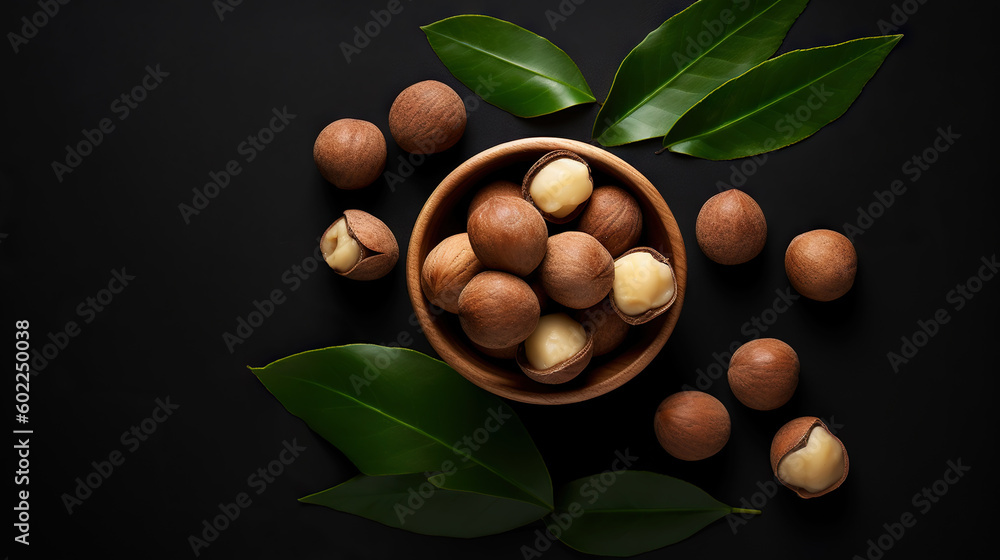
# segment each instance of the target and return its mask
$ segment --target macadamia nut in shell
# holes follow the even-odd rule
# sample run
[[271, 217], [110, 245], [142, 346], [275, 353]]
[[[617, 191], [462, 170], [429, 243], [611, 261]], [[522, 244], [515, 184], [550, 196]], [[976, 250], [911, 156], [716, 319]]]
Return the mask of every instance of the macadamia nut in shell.
[[675, 458], [687, 461], [697, 461], [713, 456], [721, 450], [729, 440], [731, 429], [730, 417], [724, 405], [714, 397], [706, 393], [698, 391], [682, 391], [669, 396], [659, 406], [655, 414], [654, 425], [656, 436], [662, 447]]
[[368, 121], [346, 118], [335, 121], [324, 128], [315, 140], [313, 151], [315, 164], [323, 177], [338, 188], [350, 190], [366, 187], [375, 181], [385, 168], [387, 153], [385, 138], [377, 126]]

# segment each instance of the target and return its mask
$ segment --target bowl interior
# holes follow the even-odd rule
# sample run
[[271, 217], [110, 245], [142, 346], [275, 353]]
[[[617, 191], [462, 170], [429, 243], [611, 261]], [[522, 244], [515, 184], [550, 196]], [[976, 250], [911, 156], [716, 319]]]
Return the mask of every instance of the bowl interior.
[[[558, 138], [527, 138], [495, 146], [470, 158], [446, 177], [429, 197], [418, 217], [413, 231], [407, 257], [407, 286], [421, 329], [441, 358], [473, 383], [500, 396], [522, 402], [541, 404], [561, 404], [582, 401], [605, 393], [621, 385], [639, 373], [658, 353], [674, 328], [680, 312], [686, 285], [686, 259], [682, 238], [674, 217], [660, 194], [647, 179], [624, 161], [603, 149], [577, 141]], [[612, 353], [595, 358], [582, 374], [569, 382], [557, 385], [546, 385], [531, 380], [522, 373], [514, 361], [491, 358], [474, 348], [461, 329], [457, 316], [431, 305], [422, 292], [420, 281], [420, 268], [429, 251], [449, 235], [465, 231], [467, 207], [476, 190], [491, 180], [503, 178], [519, 184], [530, 166], [542, 155], [556, 149], [572, 150], [586, 159], [593, 170], [595, 187], [610, 184], [625, 188], [636, 198], [642, 208], [644, 234], [639, 244], [653, 248], [671, 259], [677, 281], [678, 299], [667, 312], [646, 324], [632, 327], [626, 341]], [[560, 227], [550, 224], [550, 234], [573, 228], [575, 221]]]

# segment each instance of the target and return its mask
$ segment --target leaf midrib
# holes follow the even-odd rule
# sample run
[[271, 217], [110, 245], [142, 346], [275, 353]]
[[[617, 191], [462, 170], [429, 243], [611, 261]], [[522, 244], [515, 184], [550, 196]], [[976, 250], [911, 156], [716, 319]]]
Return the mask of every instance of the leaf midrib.
[[716, 513], [731, 513], [733, 508], [725, 506], [719, 507], [687, 508], [638, 508], [624, 509], [620, 508], [602, 509], [588, 509], [584, 510], [584, 514], [639, 514], [662, 513], [705, 513], [709, 512]]
[[[307, 384], [313, 385], [354, 402], [422, 435], [455, 453], [460, 454], [457, 449], [436, 437], [417, 427], [353, 397], [336, 389], [311, 380], [299, 377], [285, 375], [285, 379], [294, 379]], [[518, 488], [538, 501], [538, 505], [552, 509], [553, 506], [519, 483], [510, 479], [490, 466], [477, 459], [474, 454], [464, 455], [474, 462], [508, 483]], [[516, 500], [518, 498], [507, 498]]]
[[[692, 60], [692, 62], [676, 73], [660, 86], [654, 90], [631, 109], [624, 114], [621, 118], [615, 121], [602, 132], [601, 136], [620, 124], [641, 107], [645, 106], [648, 102], [666, 88], [689, 69], [704, 58], [711, 52], [749, 24], [754, 22], [784, 0], [776, 0], [771, 5], [735, 29], [730, 33], [724, 35], [721, 40], [715, 43], [701, 54]], [[611, 85], [613, 91], [614, 84]], [[674, 16], [680, 15], [681, 12]]]
[[[681, 139], [670, 144], [671, 147], [684, 142], [690, 142], [697, 139], [714, 133], [741, 121], [745, 120], [775, 104], [788, 99], [791, 95], [800, 91], [810, 86], [832, 74], [837, 72], [867, 56], [876, 50], [885, 46], [888, 42], [883, 42], [877, 46], [864, 52], [845, 63], [823, 74], [795, 89], [790, 91], [766, 104], [758, 107], [752, 111], [736, 118], [725, 122], [710, 130], [691, 136]], [[792, 52], [804, 53], [821, 48], [831, 48], [829, 47], [818, 47], [815, 49], [806, 49]], [[779, 57], [771, 60], [778, 60], [783, 57]], [[761, 64], [768, 64], [769, 60]]]
[[554, 77], [543, 74], [533, 69], [501, 56], [495, 53], [476, 46], [472, 44], [458, 39], [450, 35], [445, 34], [432, 29], [429, 26], [424, 28], [425, 31], [450, 40], [456, 43], [478, 52], [506, 63], [510, 65], [521, 69], [550, 81], [560, 84], [570, 89], [580, 93], [594, 101], [593, 93], [582, 90], [575, 86]]

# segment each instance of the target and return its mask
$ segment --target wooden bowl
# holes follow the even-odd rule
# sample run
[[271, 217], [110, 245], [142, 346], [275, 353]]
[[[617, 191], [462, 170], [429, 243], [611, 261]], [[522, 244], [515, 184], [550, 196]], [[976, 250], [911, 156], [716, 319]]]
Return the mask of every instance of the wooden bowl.
[[[483, 151], [463, 163], [447, 176], [431, 194], [417, 218], [409, 244], [406, 267], [408, 291], [422, 331], [441, 358], [473, 383], [497, 395], [517, 401], [538, 404], [563, 404], [583, 401], [607, 393], [633, 378], [652, 361], [672, 333], [682, 307], [686, 284], [686, 257], [682, 237], [673, 215], [661, 195], [643, 175], [618, 157], [596, 146], [568, 139], [540, 137], [511, 141]], [[464, 231], [468, 203], [475, 191], [490, 179], [505, 178], [519, 184], [530, 165], [547, 152], [558, 149], [572, 150], [587, 160], [592, 168], [596, 186], [615, 184], [629, 191], [639, 203], [643, 211], [644, 233], [638, 244], [652, 247], [671, 259], [677, 282], [677, 300], [667, 312], [648, 323], [632, 328], [626, 341], [612, 353], [595, 358], [584, 372], [570, 382], [557, 385], [547, 385], [531, 380], [521, 372], [514, 360], [491, 358], [475, 348], [462, 331], [457, 316], [431, 305], [422, 292], [420, 277], [421, 266], [430, 250], [447, 236]], [[575, 220], [564, 227], [550, 224], [550, 232], [574, 228]]]

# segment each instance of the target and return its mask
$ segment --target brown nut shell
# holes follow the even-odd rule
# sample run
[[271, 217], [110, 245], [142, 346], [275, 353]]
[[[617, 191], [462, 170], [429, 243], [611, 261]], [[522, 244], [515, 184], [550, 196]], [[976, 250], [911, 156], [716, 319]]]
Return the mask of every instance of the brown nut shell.
[[403, 150], [416, 154], [431, 154], [443, 151], [453, 146], [462, 136], [466, 127], [467, 117], [464, 102], [452, 88], [443, 83], [433, 80], [426, 80], [412, 85], [403, 90], [394, 101], [390, 109], [388, 118], [391, 135]]
[[540, 310], [536, 296], [526, 282], [515, 276], [505, 272], [488, 270], [478, 274], [470, 280], [459, 296], [458, 305], [458, 313], [461, 327], [471, 341], [482, 346], [495, 349], [506, 348], [518, 344], [527, 338], [537, 325], [540, 315]]
[[857, 256], [854, 246], [846, 236], [832, 230], [816, 229], [799, 235], [793, 238], [786, 251], [784, 264], [787, 276], [794, 289], [807, 298], [819, 301], [831, 301], [840, 297], [847, 293], [853, 285], [857, 268]]
[[[794, 419], [781, 427], [773, 438], [770, 450], [770, 459], [772, 470], [776, 478], [801, 497], [807, 499], [821, 496], [838, 488], [845, 480], [849, 471], [849, 459], [846, 448], [841, 440], [832, 433], [823, 421], [816, 417], [807, 416]], [[819, 492], [810, 492], [804, 489], [787, 484], [778, 477], [778, 468], [781, 460], [787, 455], [804, 447], [807, 443], [810, 432], [815, 427], [824, 429], [841, 445], [844, 459], [844, 467], [842, 477], [827, 489]]]
[[619, 347], [626, 338], [630, 328], [629, 324], [622, 320], [614, 308], [608, 297], [592, 307], [576, 312], [575, 319], [586, 327], [588, 331], [593, 331], [594, 357], [601, 356], [611, 352]]
[[516, 357], [519, 344], [518, 344], [503, 348], [490, 348], [477, 344], [470, 340], [470, 343], [480, 352], [488, 356], [499, 359], [510, 360], [514, 360]]
[[547, 153], [534, 163], [525, 176], [522, 183], [522, 189], [521, 194], [524, 199], [537, 209], [546, 221], [557, 224], [563, 224], [573, 220], [583, 211], [589, 202], [589, 198], [581, 203], [571, 212], [564, 217], [558, 218], [549, 213], [542, 210], [535, 205], [530, 193], [530, 186], [534, 178], [543, 167], [557, 159], [566, 158], [573, 159], [586, 165], [590, 172], [591, 182], [593, 181], [592, 171], [587, 161], [576, 153], [568, 150], [556, 150]]
[[592, 235], [616, 258], [637, 244], [643, 232], [642, 212], [637, 200], [625, 190], [616, 186], [601, 186], [594, 190], [585, 208], [579, 216], [578, 230]]
[[610, 292], [614, 278], [614, 262], [609, 252], [592, 236], [583, 232], [567, 231], [549, 237], [544, 258], [539, 266], [539, 277], [545, 291], [553, 301], [574, 309], [585, 309], [600, 302]]
[[387, 151], [385, 138], [379, 128], [371, 122], [356, 119], [344, 118], [330, 123], [320, 132], [315, 141], [313, 149], [314, 161], [323, 178], [340, 189], [351, 190], [366, 187], [378, 179], [386, 165]]
[[729, 440], [731, 429], [730, 416], [724, 405], [716, 398], [706, 393], [698, 391], [681, 391], [666, 398], [657, 408], [654, 419], [654, 428], [658, 441], [668, 453], [678, 459], [688, 461], [697, 461], [713, 456], [721, 450]]
[[762, 250], [766, 242], [767, 226], [763, 212], [755, 200], [741, 190], [731, 189], [714, 195], [706, 201], [699, 212], [696, 222], [696, 238], [699, 246], [708, 258], [717, 263], [725, 265], [742, 264], [756, 257]]
[[669, 258], [663, 255], [654, 249], [649, 247], [636, 247], [624, 253], [618, 257], [619, 259], [627, 255], [637, 252], [646, 252], [651, 254], [656, 261], [666, 264], [670, 269], [674, 284], [674, 291], [669, 301], [663, 305], [659, 307], [651, 309], [639, 315], [629, 315], [621, 311], [615, 303], [613, 288], [609, 296], [612, 307], [622, 320], [628, 324], [634, 326], [646, 323], [665, 313], [676, 301], [678, 294], [677, 279]]
[[479, 261], [472, 249], [467, 232], [449, 236], [428, 252], [421, 269], [421, 286], [429, 302], [451, 313], [458, 313], [458, 299], [461, 292], [471, 279], [485, 268]]
[[[399, 254], [397, 242], [391, 230], [381, 220], [366, 212], [352, 209], [343, 211], [349, 235], [358, 242], [361, 250], [361, 256], [355, 266], [343, 273], [336, 272], [342, 276], [355, 280], [366, 281], [381, 278], [390, 272], [397, 262]], [[328, 253], [321, 242], [321, 252], [325, 258]]]
[[544, 220], [535, 208], [522, 199], [510, 197], [493, 197], [483, 202], [469, 218], [467, 225], [469, 239], [474, 252], [484, 267], [509, 272], [518, 276], [525, 276], [532, 272], [541, 262], [546, 253], [548, 231]]
[[797, 354], [786, 342], [773, 338], [762, 338], [749, 341], [738, 348], [731, 358], [727, 375], [729, 384], [735, 396], [741, 403], [750, 408], [763, 411], [772, 410], [784, 405], [790, 400], [796, 390], [799, 378], [800, 364]]
[[593, 356], [593, 334], [589, 329], [585, 329], [587, 333], [587, 340], [583, 348], [570, 358], [549, 368], [542, 370], [533, 368], [527, 358], [524, 342], [518, 345], [516, 355], [516, 361], [522, 372], [530, 378], [538, 382], [548, 384], [559, 384], [567, 382], [578, 376], [589, 364]]
[[521, 186], [508, 180], [499, 179], [489, 183], [478, 190], [470, 202], [467, 214], [467, 218], [487, 200], [496, 196], [508, 196], [516, 198], [521, 198]]

